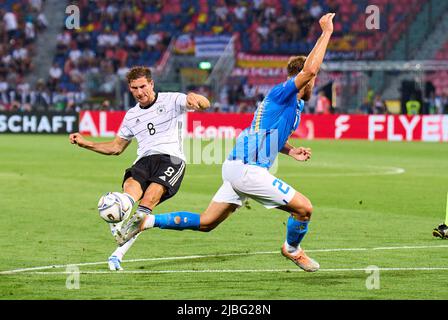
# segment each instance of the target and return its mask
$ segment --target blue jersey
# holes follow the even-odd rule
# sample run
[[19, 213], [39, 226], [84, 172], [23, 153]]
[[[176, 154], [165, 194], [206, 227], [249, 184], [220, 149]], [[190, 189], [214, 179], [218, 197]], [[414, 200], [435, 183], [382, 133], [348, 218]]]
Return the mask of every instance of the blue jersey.
[[234, 160], [242, 160], [244, 163], [256, 165], [267, 168], [272, 166], [278, 153], [284, 146], [289, 137], [298, 127], [301, 113], [304, 107], [304, 100], [297, 100], [298, 89], [295, 87], [294, 77], [285, 82], [277, 85], [271, 89], [254, 114], [253, 120], [250, 126], [241, 132], [236, 141], [234, 148], [227, 159]]

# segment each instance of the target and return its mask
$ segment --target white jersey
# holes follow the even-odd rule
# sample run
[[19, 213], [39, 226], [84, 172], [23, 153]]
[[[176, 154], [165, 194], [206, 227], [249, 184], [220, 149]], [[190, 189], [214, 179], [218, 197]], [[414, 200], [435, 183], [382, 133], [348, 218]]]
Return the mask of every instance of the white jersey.
[[125, 116], [117, 135], [123, 139], [130, 140], [135, 137], [138, 143], [137, 158], [134, 163], [143, 157], [155, 154], [165, 154], [177, 157], [185, 161], [185, 156], [183, 152], [183, 128], [185, 127], [186, 99], [186, 95], [182, 93], [172, 92], [167, 92], [163, 93], [156, 93], [155, 100], [152, 104], [145, 108], [140, 107], [139, 103], [134, 107], [128, 110]]

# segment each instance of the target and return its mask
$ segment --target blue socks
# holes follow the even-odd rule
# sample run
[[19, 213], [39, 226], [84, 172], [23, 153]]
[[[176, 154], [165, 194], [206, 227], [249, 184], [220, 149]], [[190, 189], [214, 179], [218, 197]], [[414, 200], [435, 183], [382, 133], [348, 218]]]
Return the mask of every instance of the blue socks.
[[292, 216], [290, 216], [288, 220], [287, 227], [287, 242], [290, 246], [297, 247], [300, 243], [304, 237], [308, 230], [308, 227], [309, 221], [305, 221], [307, 222], [297, 220]]
[[182, 212], [176, 212], [161, 214], [154, 215], [155, 217], [154, 227], [159, 227], [157, 228], [164, 229], [183, 230], [185, 229], [198, 230], [200, 226], [200, 214], [188, 212], [180, 211]]

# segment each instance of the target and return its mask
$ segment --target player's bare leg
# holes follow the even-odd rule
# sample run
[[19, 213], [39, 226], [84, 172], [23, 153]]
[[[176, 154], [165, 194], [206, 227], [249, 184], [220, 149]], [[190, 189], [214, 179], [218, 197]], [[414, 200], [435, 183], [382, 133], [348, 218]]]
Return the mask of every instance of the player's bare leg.
[[[124, 256], [131, 247], [137, 238], [138, 234], [137, 236], [131, 238], [126, 244], [122, 246], [118, 246], [114, 252], [110, 256], [108, 260], [109, 269], [112, 270], [120, 271], [124, 269], [121, 266], [121, 262]], [[123, 191], [132, 197], [134, 201], [138, 201], [142, 197], [143, 193], [140, 183], [131, 177], [124, 182], [123, 187]], [[117, 231], [120, 229], [123, 222], [111, 226], [111, 230], [113, 235], [115, 236]], [[125, 220], [129, 217], [125, 217], [124, 220]], [[113, 226], [114, 230], [112, 230]]]
[[289, 212], [291, 215], [288, 220], [287, 229], [287, 238], [281, 249], [282, 254], [287, 258], [291, 260], [302, 269], [309, 272], [313, 272], [318, 270], [320, 266], [316, 261], [308, 257], [300, 246], [300, 243], [304, 237], [308, 230], [308, 225], [312, 214], [313, 208], [309, 199], [300, 193], [296, 192], [290, 202], [286, 205], [277, 208]]
[[208, 232], [214, 229], [239, 207], [239, 205], [228, 203], [211, 201], [207, 209], [201, 214], [200, 219], [200, 224], [199, 231]]
[[128, 194], [132, 196], [135, 201], [136, 201], [140, 200], [143, 194], [143, 191], [141, 186], [140, 183], [131, 177], [127, 179], [126, 180], [123, 185], [123, 191]]

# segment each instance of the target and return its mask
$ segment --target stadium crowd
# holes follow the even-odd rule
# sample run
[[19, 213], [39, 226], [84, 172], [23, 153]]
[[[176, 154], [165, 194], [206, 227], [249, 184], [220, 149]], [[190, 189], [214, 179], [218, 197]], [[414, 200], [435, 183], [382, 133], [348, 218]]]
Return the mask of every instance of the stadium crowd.
[[[0, 110], [50, 110], [67, 111], [91, 108], [105, 108], [116, 93], [117, 87], [123, 94], [126, 90], [125, 75], [132, 65], [156, 66], [172, 40], [183, 34], [205, 35], [237, 34], [236, 51], [258, 54], [296, 54], [309, 52], [318, 35], [318, 25], [316, 21], [323, 12], [337, 12], [341, 18], [335, 22], [335, 39], [331, 44], [332, 59], [338, 59], [337, 53], [345, 54], [353, 49], [366, 53], [371, 51], [387, 32], [365, 33], [357, 16], [366, 1], [360, 1], [352, 4], [342, 0], [258, 0], [248, 1], [226, 0], [167, 1], [155, 0], [112, 1], [108, 0], [91, 1], [87, 0], [74, 1], [81, 11], [81, 27], [78, 31], [62, 28], [57, 38], [57, 47], [46, 79], [41, 79], [32, 87], [26, 80], [26, 75], [33, 71], [33, 60], [36, 37], [45, 29], [48, 23], [42, 11], [44, 0], [26, 0], [14, 1], [8, 0], [1, 3], [0, 46]], [[214, 110], [240, 112], [252, 112], [263, 96], [256, 86], [243, 82], [226, 86], [219, 94], [226, 103], [216, 103]], [[402, 0], [398, 0], [392, 5], [386, 1], [377, 2], [391, 13], [385, 23], [393, 24], [402, 20], [405, 7]], [[325, 95], [316, 91], [307, 112], [326, 112], [332, 109], [324, 99]], [[429, 97], [430, 104], [447, 106], [447, 91], [437, 90], [434, 96]], [[88, 96], [99, 96], [104, 98], [93, 105]], [[436, 107], [443, 112], [447, 107]]]
[[28, 99], [28, 93], [31, 89], [29, 84], [25, 80], [26, 75], [33, 71], [34, 66], [32, 58], [35, 54], [35, 43], [38, 36], [48, 25], [47, 19], [43, 12], [43, 0], [28, 0], [10, 1], [3, 1], [0, 5], [0, 110], [11, 109], [30, 110], [32, 104], [35, 100], [34, 94], [32, 99]]

